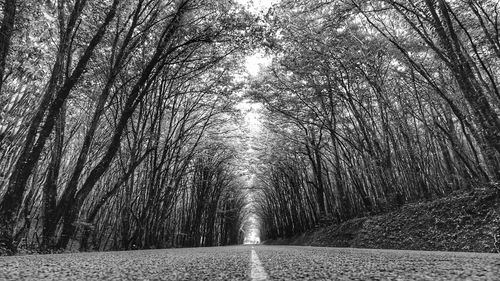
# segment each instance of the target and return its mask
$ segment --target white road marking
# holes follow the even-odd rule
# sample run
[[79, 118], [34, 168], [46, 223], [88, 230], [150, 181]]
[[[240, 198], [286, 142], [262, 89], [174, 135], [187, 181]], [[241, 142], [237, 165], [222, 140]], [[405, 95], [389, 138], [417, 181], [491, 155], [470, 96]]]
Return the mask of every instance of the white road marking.
[[250, 276], [252, 281], [256, 281], [269, 280], [269, 277], [262, 265], [256, 252], [252, 246], [251, 255], [251, 276]]

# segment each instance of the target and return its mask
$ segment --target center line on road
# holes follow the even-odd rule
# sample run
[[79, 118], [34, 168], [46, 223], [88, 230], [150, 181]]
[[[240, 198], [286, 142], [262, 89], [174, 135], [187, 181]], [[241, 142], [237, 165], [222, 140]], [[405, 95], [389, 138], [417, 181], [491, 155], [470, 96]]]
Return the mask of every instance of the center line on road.
[[269, 277], [262, 265], [256, 252], [252, 246], [251, 255], [251, 280], [254, 281], [269, 280]]

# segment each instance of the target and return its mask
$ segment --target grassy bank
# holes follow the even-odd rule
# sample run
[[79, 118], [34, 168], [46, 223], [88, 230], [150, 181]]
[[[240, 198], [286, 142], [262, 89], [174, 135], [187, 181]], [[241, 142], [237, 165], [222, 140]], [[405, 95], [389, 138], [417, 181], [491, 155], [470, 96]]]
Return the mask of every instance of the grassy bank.
[[406, 205], [396, 211], [376, 216], [353, 219], [340, 224], [331, 225], [306, 232], [291, 238], [264, 242], [268, 244], [282, 244], [320, 246], [343, 247], [396, 249], [421, 250], [461, 251], [482, 252], [500, 252], [500, 199], [496, 191], [476, 190], [475, 191], [458, 193], [430, 202], [411, 204]]

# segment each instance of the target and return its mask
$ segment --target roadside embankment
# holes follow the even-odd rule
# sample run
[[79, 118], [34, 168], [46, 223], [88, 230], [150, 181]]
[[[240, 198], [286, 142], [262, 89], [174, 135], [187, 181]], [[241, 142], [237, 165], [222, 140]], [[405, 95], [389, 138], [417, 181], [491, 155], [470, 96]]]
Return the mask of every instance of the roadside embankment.
[[353, 219], [345, 222], [315, 229], [291, 238], [263, 242], [267, 244], [281, 244], [319, 246], [393, 249], [458, 251], [481, 252], [500, 252], [500, 197], [496, 191], [475, 190], [475, 191], [457, 193], [429, 202], [408, 204], [395, 211], [380, 215]]

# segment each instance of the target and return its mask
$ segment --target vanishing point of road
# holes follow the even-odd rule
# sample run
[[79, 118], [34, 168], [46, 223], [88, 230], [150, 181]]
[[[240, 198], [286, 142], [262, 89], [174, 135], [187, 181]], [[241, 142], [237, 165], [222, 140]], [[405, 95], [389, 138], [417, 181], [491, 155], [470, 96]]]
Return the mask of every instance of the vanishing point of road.
[[246, 246], [133, 251], [121, 252], [99, 252], [89, 253], [0, 257], [0, 280], [448, 280], [500, 280], [500, 254], [408, 251], [309, 247], [248, 245]]

